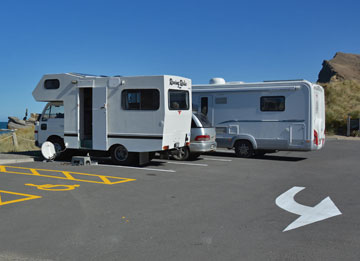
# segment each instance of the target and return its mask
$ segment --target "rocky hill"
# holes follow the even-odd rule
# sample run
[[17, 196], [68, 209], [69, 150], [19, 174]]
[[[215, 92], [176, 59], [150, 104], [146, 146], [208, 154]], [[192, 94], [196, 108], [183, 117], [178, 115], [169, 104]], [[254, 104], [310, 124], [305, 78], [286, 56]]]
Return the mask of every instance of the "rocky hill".
[[[360, 55], [338, 52], [331, 60], [323, 62], [323, 67], [320, 72], [319, 75], [318, 83], [323, 86], [325, 90], [326, 110], [326, 130], [331, 133], [340, 134], [346, 134], [346, 127], [347, 117], [350, 116], [355, 119], [360, 118]], [[360, 135], [358, 130], [354, 135]]]
[[360, 55], [347, 53], [337, 52], [334, 57], [330, 60], [324, 60], [322, 66], [323, 66], [318, 76], [318, 83], [327, 83], [335, 81], [351, 80], [360, 81]]

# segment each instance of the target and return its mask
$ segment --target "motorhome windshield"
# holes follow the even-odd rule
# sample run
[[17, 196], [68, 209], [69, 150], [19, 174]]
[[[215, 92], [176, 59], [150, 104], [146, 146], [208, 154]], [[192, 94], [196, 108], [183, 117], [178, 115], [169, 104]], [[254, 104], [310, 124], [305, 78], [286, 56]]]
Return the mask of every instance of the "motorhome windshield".
[[42, 120], [52, 119], [59, 118], [64, 118], [64, 108], [63, 104], [48, 104], [48, 105], [43, 114], [42, 115]]
[[189, 93], [188, 91], [176, 90], [169, 90], [169, 109], [172, 110], [188, 110], [189, 108]]

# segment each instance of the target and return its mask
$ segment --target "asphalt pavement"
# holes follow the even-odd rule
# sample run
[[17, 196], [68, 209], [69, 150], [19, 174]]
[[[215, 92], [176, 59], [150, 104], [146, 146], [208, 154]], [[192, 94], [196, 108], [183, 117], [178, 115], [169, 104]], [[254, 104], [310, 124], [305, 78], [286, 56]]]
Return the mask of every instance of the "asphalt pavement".
[[[28, 163], [0, 165], [0, 260], [358, 260], [360, 255], [358, 244], [360, 240], [359, 158], [360, 141], [329, 140], [322, 151], [306, 152], [281, 152], [254, 159], [238, 159], [230, 152], [219, 152], [202, 156], [199, 160], [186, 162], [156, 159], [148, 166], [141, 168], [115, 166], [106, 161], [100, 161], [98, 166], [71, 166], [69, 162], [45, 162], [37, 161]], [[297, 224], [296, 228], [285, 230], [292, 224]]]

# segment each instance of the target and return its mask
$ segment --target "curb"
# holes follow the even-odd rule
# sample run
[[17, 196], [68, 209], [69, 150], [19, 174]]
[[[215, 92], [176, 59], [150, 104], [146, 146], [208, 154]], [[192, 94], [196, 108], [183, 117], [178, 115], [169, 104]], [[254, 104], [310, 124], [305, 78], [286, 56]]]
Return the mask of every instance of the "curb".
[[8, 164], [21, 163], [34, 162], [34, 159], [32, 158], [26, 158], [22, 159], [0, 159], [0, 164]]

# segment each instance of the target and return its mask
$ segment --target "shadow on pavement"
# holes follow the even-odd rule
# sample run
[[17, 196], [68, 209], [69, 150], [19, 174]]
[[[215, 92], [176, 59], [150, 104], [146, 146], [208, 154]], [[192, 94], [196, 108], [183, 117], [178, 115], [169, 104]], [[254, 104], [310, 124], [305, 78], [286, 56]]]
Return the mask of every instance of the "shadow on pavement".
[[[282, 156], [277, 155], [265, 154], [267, 155], [261, 156], [256, 156], [252, 158], [247, 158], [247, 160], [266, 160], [279, 161], [296, 162], [308, 159], [303, 157]], [[235, 152], [213, 152], [204, 154], [202, 155], [206, 155], [219, 157], [230, 158], [239, 158], [233, 153]], [[201, 159], [201, 155], [200, 158], [198, 159]]]

